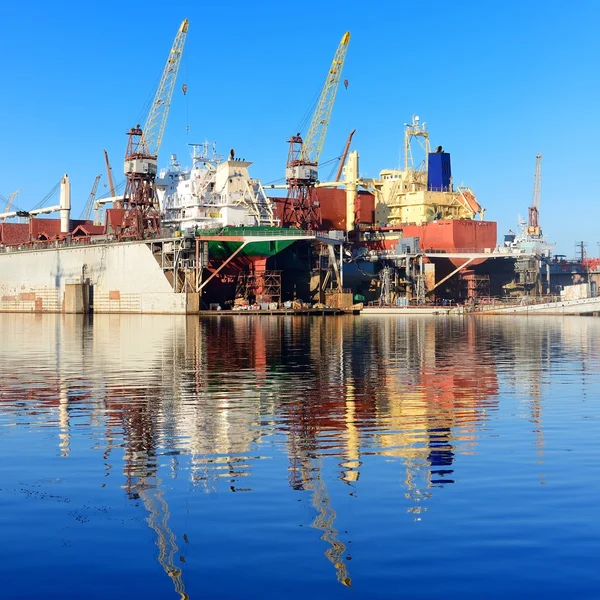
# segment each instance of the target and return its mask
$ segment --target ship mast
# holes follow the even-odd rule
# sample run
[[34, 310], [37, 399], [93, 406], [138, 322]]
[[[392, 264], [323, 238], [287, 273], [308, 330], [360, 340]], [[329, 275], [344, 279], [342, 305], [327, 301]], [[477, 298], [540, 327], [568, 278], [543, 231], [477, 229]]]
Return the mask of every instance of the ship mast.
[[404, 170], [407, 174], [409, 170], [414, 170], [414, 160], [412, 150], [412, 145], [413, 139], [416, 139], [425, 153], [425, 161], [418, 170], [426, 170], [426, 158], [430, 152], [430, 146], [429, 135], [427, 131], [425, 122], [420, 123], [420, 117], [412, 115], [411, 123], [405, 123], [404, 150]]

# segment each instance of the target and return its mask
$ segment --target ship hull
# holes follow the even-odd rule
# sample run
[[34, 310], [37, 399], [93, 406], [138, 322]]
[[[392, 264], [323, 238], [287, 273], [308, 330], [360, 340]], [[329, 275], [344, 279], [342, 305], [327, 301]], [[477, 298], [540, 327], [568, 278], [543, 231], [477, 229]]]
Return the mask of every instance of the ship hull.
[[420, 241], [420, 248], [425, 251], [440, 251], [450, 253], [474, 253], [491, 251], [496, 247], [497, 233], [497, 222], [461, 219], [431, 221], [421, 225], [406, 224], [401, 226], [403, 237], [418, 237]]
[[[393, 228], [383, 228], [366, 232], [362, 231], [356, 246], [364, 246], [371, 250], [381, 252], [402, 253], [398, 244], [411, 238], [418, 238], [420, 251], [432, 254], [439, 253], [439, 257], [432, 258], [435, 262], [446, 261], [457, 267], [465, 263], [469, 257], [447, 257], [443, 255], [461, 253], [467, 255], [475, 253], [491, 253], [496, 246], [497, 232], [497, 222], [460, 219], [449, 219], [420, 224], [406, 224]], [[485, 257], [472, 260], [469, 264], [474, 266], [485, 262]]]

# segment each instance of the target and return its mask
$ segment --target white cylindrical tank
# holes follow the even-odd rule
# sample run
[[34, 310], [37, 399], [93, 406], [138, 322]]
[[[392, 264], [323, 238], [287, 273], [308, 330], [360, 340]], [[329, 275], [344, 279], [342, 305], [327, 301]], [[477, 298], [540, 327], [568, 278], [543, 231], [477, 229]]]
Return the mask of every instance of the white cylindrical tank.
[[60, 193], [60, 207], [61, 233], [65, 234], [70, 232], [70, 220], [71, 198], [71, 190], [69, 177], [66, 173], [61, 180]]
[[347, 163], [345, 169], [346, 206], [346, 231], [352, 231], [355, 226], [356, 196], [357, 198], [357, 181], [359, 174], [359, 169], [358, 162], [359, 158], [358, 151], [353, 151], [349, 153]]

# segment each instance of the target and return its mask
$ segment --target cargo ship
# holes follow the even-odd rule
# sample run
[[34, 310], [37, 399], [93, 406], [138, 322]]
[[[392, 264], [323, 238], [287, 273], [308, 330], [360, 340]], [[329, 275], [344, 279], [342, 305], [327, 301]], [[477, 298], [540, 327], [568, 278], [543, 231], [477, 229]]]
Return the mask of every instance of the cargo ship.
[[185, 233], [201, 229], [211, 229], [228, 226], [242, 227], [277, 226], [278, 222], [274, 216], [272, 206], [259, 180], [250, 177], [249, 168], [252, 162], [235, 157], [235, 150], [231, 150], [226, 160], [216, 152], [216, 144], [192, 144], [192, 168], [182, 168], [175, 154], [171, 154], [169, 166], [159, 172], [155, 182], [163, 226]]
[[[477, 200], [474, 192], [468, 187], [454, 185], [452, 176], [450, 154], [439, 145], [432, 153], [426, 126], [416, 115], [405, 127], [404, 144], [404, 169], [383, 169], [378, 178], [363, 178], [359, 176], [358, 155], [356, 151], [350, 153], [344, 171], [343, 190], [325, 183], [316, 190], [324, 229], [345, 229], [354, 245], [379, 252], [394, 252], [400, 240], [408, 238], [418, 239], [418, 248], [423, 251], [445, 253], [487, 252], [497, 246], [497, 222], [484, 220], [484, 210]], [[416, 166], [413, 160], [415, 142], [421, 147], [426, 158]], [[458, 265], [463, 259], [453, 259], [449, 261]]]
[[[419, 295], [421, 300], [459, 268], [469, 266], [459, 277], [444, 285], [444, 296], [457, 299], [469, 295], [468, 288], [481, 279], [473, 270], [484, 263], [497, 247], [497, 223], [483, 219], [485, 211], [471, 188], [454, 184], [449, 153], [439, 146], [432, 152], [426, 125], [416, 116], [404, 127], [404, 168], [382, 170], [377, 178], [360, 177], [358, 151], [349, 152], [343, 180], [339, 183], [323, 182], [316, 190], [323, 228], [345, 230], [351, 254], [344, 266], [344, 282], [356, 293], [374, 301], [382, 294], [379, 273], [388, 265], [395, 271], [395, 281], [403, 281], [401, 294], [405, 300]], [[409, 264], [396, 257], [420, 255], [425, 267], [419, 266], [419, 274]], [[420, 293], [415, 292], [418, 277], [425, 280]]]

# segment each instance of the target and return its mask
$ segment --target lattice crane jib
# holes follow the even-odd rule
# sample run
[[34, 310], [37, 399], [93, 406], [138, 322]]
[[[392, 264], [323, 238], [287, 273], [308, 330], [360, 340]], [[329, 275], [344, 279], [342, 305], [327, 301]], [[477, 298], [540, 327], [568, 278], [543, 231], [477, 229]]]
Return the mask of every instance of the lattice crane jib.
[[154, 183], [157, 171], [158, 155], [161, 145], [188, 29], [188, 20], [184, 19], [180, 26], [170, 52], [143, 130], [139, 125], [130, 130], [124, 166], [127, 182], [124, 198], [127, 208], [123, 216], [118, 236], [122, 238], [138, 239], [147, 235], [157, 235], [160, 231], [160, 216]]
[[318, 163], [324, 143], [332, 111], [340, 81], [351, 34], [347, 31], [343, 36], [336, 52], [323, 87], [305, 139], [298, 135], [290, 137], [288, 158], [286, 169], [286, 179], [288, 186], [288, 192], [284, 205], [282, 223], [284, 227], [292, 226], [310, 230], [319, 229], [321, 225], [320, 209], [314, 186], [318, 179]]
[[109, 186], [109, 190], [112, 197], [115, 197], [116, 193], [115, 192], [115, 188], [112, 176], [112, 168], [111, 168], [108, 155], [107, 150], [103, 149], [104, 154], [105, 162]]
[[539, 225], [539, 212], [541, 197], [541, 162], [542, 154], [538, 153], [536, 156], [536, 165], [534, 177], [534, 183], [532, 201], [529, 211], [529, 221], [528, 225], [530, 229], [536, 229]]
[[189, 23], [188, 19], [184, 19], [180, 26], [169, 55], [147, 119], [143, 129], [141, 144], [142, 151], [153, 156], [157, 156], [160, 149], [165, 129], [170, 106], [184, 48]]
[[101, 178], [101, 174], [96, 176], [96, 177], [89, 195], [88, 199], [84, 208], [80, 216], [80, 219], [85, 220], [89, 220], [93, 206], [99, 182]]
[[350, 32], [346, 32], [342, 37], [329, 70], [307, 133], [303, 141], [302, 157], [305, 162], [318, 163], [323, 147], [332, 111], [340, 81], [350, 39]]

